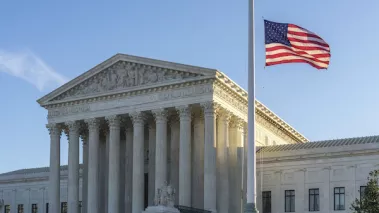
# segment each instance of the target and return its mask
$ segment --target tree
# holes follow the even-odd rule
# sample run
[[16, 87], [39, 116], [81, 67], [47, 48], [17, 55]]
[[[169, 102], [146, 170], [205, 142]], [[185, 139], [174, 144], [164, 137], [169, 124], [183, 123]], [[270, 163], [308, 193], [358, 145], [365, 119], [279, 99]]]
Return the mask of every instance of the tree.
[[369, 175], [367, 185], [363, 192], [361, 199], [355, 199], [350, 208], [353, 212], [354, 213], [379, 213], [379, 187], [378, 183], [379, 175], [379, 170], [374, 170], [369, 173]]

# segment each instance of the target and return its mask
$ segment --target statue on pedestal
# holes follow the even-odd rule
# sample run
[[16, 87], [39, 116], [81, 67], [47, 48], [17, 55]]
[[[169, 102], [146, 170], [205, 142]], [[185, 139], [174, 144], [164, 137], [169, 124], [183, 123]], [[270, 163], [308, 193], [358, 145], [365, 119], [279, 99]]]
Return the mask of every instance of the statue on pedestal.
[[175, 189], [173, 189], [173, 187], [165, 182], [163, 186], [157, 190], [156, 196], [154, 201], [154, 205], [157, 206], [162, 205], [160, 206], [174, 207], [174, 203]]
[[174, 203], [175, 189], [170, 185], [166, 182], [165, 182], [161, 188], [157, 189], [157, 192], [154, 201], [154, 206], [150, 206], [143, 212], [146, 213], [180, 213], [179, 210], [174, 207]]

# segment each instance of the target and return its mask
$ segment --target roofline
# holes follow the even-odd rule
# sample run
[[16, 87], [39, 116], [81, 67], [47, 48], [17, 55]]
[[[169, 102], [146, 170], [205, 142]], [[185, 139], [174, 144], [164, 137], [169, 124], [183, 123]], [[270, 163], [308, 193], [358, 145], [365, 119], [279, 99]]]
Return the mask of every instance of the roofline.
[[[263, 113], [274, 121], [295, 137], [301, 142], [309, 142], [309, 139], [308, 139], [294, 128], [277, 115], [267, 107], [255, 98], [255, 103], [256, 109], [260, 110]], [[218, 70], [217, 69], [216, 78], [222, 82], [226, 85], [232, 90], [237, 93], [248, 102], [248, 94], [246, 90], [245, 90], [236, 83], [231, 79], [224, 73]]]
[[[216, 69], [207, 68], [196, 66], [189, 65], [161, 60], [137, 56], [128, 55], [126, 54], [118, 53], [104, 61], [61, 86], [39, 99], [37, 101], [42, 107], [46, 105], [45, 102], [50, 99], [74, 87], [79, 83], [84, 81], [98, 72], [112, 65], [118, 61], [122, 60], [129, 61], [137, 63], [143, 63], [148, 65], [176, 69], [180, 71], [187, 71], [188, 68], [191, 72], [204, 74], [204, 72], [209, 72], [210, 75], [214, 75], [216, 79], [220, 81], [230, 89], [238, 94], [244, 100], [248, 103], [247, 92], [224, 73]], [[260, 102], [257, 100], [255, 100], [256, 109], [260, 110], [263, 113], [285, 129], [290, 134], [297, 138], [299, 142], [308, 142], [309, 140], [277, 115]]]

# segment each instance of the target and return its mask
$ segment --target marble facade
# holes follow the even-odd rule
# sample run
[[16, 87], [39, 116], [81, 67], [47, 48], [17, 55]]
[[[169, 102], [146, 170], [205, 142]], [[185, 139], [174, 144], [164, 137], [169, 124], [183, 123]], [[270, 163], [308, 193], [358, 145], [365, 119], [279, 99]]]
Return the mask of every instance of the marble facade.
[[[47, 126], [50, 136], [50, 166], [47, 180], [42, 178], [44, 187], [42, 203], [48, 203], [49, 213], [57, 213], [61, 211], [62, 194], [67, 200], [68, 213], [100, 213], [106, 212], [113, 213], [122, 212], [141, 213], [147, 206], [152, 204], [157, 189], [167, 181], [171, 183], [177, 191], [175, 204], [209, 210], [217, 213], [238, 212], [242, 211], [243, 193], [246, 189], [246, 156], [243, 148], [246, 144], [247, 100], [247, 93], [224, 74], [217, 70], [173, 63], [121, 54], [117, 54], [38, 100], [38, 103], [48, 111]], [[263, 140], [257, 139], [262, 145], [303, 143], [309, 141], [272, 112], [260, 102], [256, 101], [257, 131], [263, 131], [265, 136]], [[69, 139], [68, 165], [63, 177], [60, 164], [60, 145], [63, 132]], [[83, 165], [80, 169], [79, 158], [80, 140], [83, 148]], [[12, 213], [16, 211], [17, 199], [12, 201]], [[17, 197], [17, 192], [8, 192], [12, 194]]]

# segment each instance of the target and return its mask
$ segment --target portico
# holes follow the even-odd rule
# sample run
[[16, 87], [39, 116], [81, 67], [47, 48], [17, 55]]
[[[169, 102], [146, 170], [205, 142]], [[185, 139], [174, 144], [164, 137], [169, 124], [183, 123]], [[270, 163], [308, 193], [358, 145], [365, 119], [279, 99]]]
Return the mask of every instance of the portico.
[[[243, 166], [245, 157], [240, 149], [246, 143], [247, 101], [246, 92], [221, 72], [215, 70], [120, 54], [117, 54], [37, 101], [48, 110], [48, 127], [50, 139], [49, 212], [56, 213], [60, 212], [60, 145], [61, 133], [65, 132], [69, 141], [68, 168], [68, 208], [70, 213], [79, 213], [79, 161], [80, 137], [83, 143], [83, 175], [82, 200], [84, 213], [98, 213], [106, 212], [113, 213], [124, 212], [141, 213], [147, 205], [153, 203], [156, 190], [166, 182], [171, 183], [176, 190], [176, 204], [209, 210], [220, 213], [227, 213], [231, 207], [242, 209], [241, 191], [245, 191]], [[306, 139], [288, 126], [286, 136], [289, 142], [296, 143]], [[260, 105], [257, 110], [264, 114], [264, 106]], [[147, 188], [145, 184], [145, 172], [148, 176]]]

